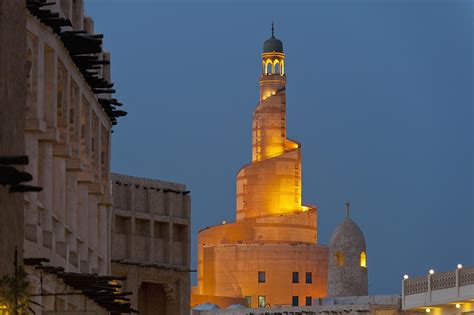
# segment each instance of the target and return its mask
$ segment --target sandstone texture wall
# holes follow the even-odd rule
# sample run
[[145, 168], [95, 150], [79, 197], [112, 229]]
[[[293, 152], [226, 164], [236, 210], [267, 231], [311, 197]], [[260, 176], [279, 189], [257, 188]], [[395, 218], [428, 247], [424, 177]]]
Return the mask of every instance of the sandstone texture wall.
[[333, 297], [362, 296], [368, 295], [368, 275], [366, 246], [364, 237], [362, 232], [354, 221], [347, 217], [336, 228], [332, 234], [329, 247], [328, 286], [328, 296]]
[[112, 223], [112, 271], [114, 275], [126, 276], [125, 289], [134, 292], [132, 298], [132, 306], [137, 308], [141, 314], [182, 315], [189, 313], [190, 286], [190, 226], [191, 198], [185, 185], [118, 174], [112, 174], [114, 203]]

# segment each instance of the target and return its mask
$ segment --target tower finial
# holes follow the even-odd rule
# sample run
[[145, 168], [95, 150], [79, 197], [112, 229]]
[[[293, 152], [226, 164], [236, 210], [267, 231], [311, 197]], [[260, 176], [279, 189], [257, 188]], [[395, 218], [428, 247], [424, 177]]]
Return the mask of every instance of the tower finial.
[[346, 210], [346, 217], [349, 218], [350, 206], [350, 202], [348, 201], [347, 200], [345, 204]]
[[274, 22], [272, 19], [272, 37], [274, 37]]

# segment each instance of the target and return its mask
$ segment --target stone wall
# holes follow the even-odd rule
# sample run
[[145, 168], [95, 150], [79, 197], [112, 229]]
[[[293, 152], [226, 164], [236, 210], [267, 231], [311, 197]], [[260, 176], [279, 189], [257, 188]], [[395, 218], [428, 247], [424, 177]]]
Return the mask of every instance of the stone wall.
[[[112, 274], [122, 276], [126, 276], [125, 289], [133, 292], [131, 299], [132, 307], [137, 308], [141, 314], [180, 315], [189, 314], [190, 278], [189, 274], [190, 262], [190, 224], [191, 198], [185, 185], [117, 174], [112, 174], [114, 207], [112, 221]], [[154, 312], [149, 308], [155, 303]]]
[[[25, 216], [25, 257], [48, 257], [52, 265], [64, 267], [67, 271], [106, 274], [110, 272], [109, 244], [111, 203], [110, 180], [110, 146], [111, 122], [99, 103], [96, 96], [74, 63], [59, 37], [49, 28], [34, 16], [27, 14], [26, 29], [26, 57], [30, 65], [26, 93], [25, 150], [30, 159], [30, 163], [26, 169], [34, 177], [33, 184], [43, 188], [42, 193], [28, 195]], [[83, 8], [79, 6], [71, 12], [83, 16]], [[82, 22], [74, 26], [76, 30], [84, 27]], [[54, 9], [61, 9], [56, 2]]]
[[[24, 122], [26, 79], [26, 47], [25, 43], [26, 29], [26, 10], [24, 1], [10, 0], [0, 0], [0, 155], [24, 155]], [[8, 192], [8, 187], [0, 186], [0, 274], [13, 272], [14, 248], [18, 247], [19, 258], [22, 259], [23, 223], [24, 195], [20, 193], [13, 194]]]
[[364, 296], [368, 295], [368, 277], [367, 254], [365, 240], [362, 232], [356, 223], [347, 217], [336, 228], [331, 237], [329, 248], [328, 281], [328, 296], [333, 297], [360, 296]]

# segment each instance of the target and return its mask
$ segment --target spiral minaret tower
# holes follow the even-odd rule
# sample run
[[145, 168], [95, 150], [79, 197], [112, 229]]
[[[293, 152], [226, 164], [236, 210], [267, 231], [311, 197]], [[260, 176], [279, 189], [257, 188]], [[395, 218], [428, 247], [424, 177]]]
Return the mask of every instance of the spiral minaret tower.
[[260, 77], [260, 101], [253, 114], [252, 133], [252, 163], [243, 167], [237, 175], [237, 221], [246, 218], [264, 217], [277, 214], [283, 214], [310, 209], [306, 207], [302, 209], [301, 198], [301, 145], [296, 142], [286, 138], [286, 89], [285, 58], [282, 42], [275, 38], [272, 27], [272, 37], [264, 42], [262, 57], [262, 71]]
[[198, 285], [192, 289], [192, 304], [210, 301], [223, 306], [243, 302], [252, 307], [268, 305], [308, 305], [313, 298], [326, 296], [327, 280], [328, 248], [317, 244], [317, 210], [315, 206], [302, 205], [301, 196], [301, 146], [298, 142], [288, 139], [286, 133], [286, 85], [285, 56], [282, 42], [275, 36], [272, 24], [272, 36], [264, 42], [261, 58], [260, 91], [259, 102], [253, 114], [252, 133], [252, 162], [240, 169], [237, 175], [236, 190], [236, 222], [226, 223], [201, 230], [198, 235]]

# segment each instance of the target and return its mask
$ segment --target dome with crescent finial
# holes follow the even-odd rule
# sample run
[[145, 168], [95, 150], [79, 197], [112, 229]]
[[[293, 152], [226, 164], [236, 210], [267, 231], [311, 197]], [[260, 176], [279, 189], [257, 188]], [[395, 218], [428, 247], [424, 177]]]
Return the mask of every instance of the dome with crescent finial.
[[263, 53], [274, 52], [278, 52], [283, 53], [283, 44], [281, 40], [277, 39], [274, 35], [274, 25], [272, 22], [272, 36], [264, 42], [263, 47]]

